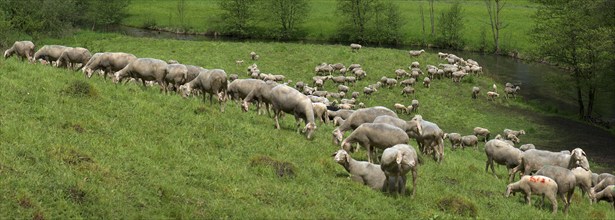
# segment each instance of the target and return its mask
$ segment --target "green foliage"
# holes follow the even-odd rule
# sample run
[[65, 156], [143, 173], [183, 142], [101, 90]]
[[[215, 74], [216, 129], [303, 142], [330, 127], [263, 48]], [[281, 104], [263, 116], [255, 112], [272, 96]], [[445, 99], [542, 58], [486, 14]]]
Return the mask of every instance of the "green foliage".
[[454, 196], [446, 197], [441, 199], [438, 203], [438, 207], [443, 211], [449, 212], [460, 216], [476, 218], [477, 216], [477, 209], [476, 205], [467, 199], [460, 197]]
[[464, 21], [463, 9], [460, 2], [456, 1], [457, 2], [453, 3], [447, 11], [441, 13], [438, 23], [438, 36], [436, 39], [436, 43], [441, 47], [456, 49], [464, 49], [465, 44], [465, 40], [463, 39]]
[[338, 0], [338, 4], [337, 8], [338, 12], [341, 16], [338, 26], [338, 32], [335, 38], [339, 41], [348, 42], [369, 43], [397, 45], [403, 40], [403, 35], [400, 29], [403, 24], [399, 7], [391, 1], [373, 0]]
[[241, 37], [247, 37], [254, 30], [256, 21], [255, 17], [257, 14], [257, 0], [223, 0], [219, 2], [219, 8], [223, 11], [221, 23], [222, 33], [229, 35]]
[[264, 23], [269, 24], [268, 27], [275, 27], [271, 37], [278, 39], [296, 39], [304, 36], [304, 34], [299, 27], [305, 22], [309, 12], [310, 12], [310, 5], [308, 0], [261, 0], [261, 9], [259, 14], [262, 18]]
[[486, 32], [486, 30], [485, 26], [481, 26], [480, 38], [480, 42], [478, 50], [481, 52], [485, 52], [487, 50], [488, 46]]
[[78, 80], [70, 83], [65, 89], [61, 91], [62, 94], [77, 97], [97, 97], [98, 93], [94, 87], [89, 83], [82, 80]]

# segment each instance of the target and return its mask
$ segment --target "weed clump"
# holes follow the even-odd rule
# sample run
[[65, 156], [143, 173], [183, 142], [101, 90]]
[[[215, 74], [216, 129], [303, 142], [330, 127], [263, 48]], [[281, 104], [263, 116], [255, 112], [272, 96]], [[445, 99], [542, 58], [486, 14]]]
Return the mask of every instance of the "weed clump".
[[441, 199], [438, 203], [438, 207], [443, 211], [455, 214], [460, 216], [476, 218], [478, 210], [475, 204], [468, 200], [464, 198], [453, 196]]
[[71, 186], [66, 190], [67, 196], [70, 200], [74, 202], [80, 204], [82, 204], [86, 201], [86, 197], [87, 193], [77, 186]]
[[272, 158], [268, 156], [263, 156], [262, 155], [251, 158], [250, 163], [251, 166], [263, 165], [273, 167], [277, 176], [280, 177], [294, 177], [295, 175], [295, 167], [292, 163], [284, 161], [279, 161]]
[[89, 83], [81, 80], [77, 80], [68, 84], [68, 87], [67, 87], [60, 92], [64, 95], [67, 95], [75, 97], [97, 97], [98, 93], [96, 89]]

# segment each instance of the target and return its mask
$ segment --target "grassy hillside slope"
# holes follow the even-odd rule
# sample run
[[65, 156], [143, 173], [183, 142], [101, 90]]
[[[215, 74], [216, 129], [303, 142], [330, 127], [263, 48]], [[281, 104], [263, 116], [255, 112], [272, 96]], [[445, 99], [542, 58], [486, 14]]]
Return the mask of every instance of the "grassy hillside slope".
[[[536, 11], [536, 5], [527, 1], [507, 1], [505, 7], [501, 13], [501, 19], [507, 27], [502, 30], [500, 36], [501, 48], [510, 51], [515, 50], [527, 54], [532, 47], [529, 35], [533, 22], [531, 17]], [[153, 3], [149, 0], [132, 0], [127, 10], [128, 15], [121, 24], [134, 27], [141, 27], [153, 25], [160, 28], [176, 28], [181, 26], [177, 10], [177, 2], [160, 0]], [[327, 41], [336, 34], [339, 21], [339, 14], [336, 10], [337, 0], [310, 0], [310, 13], [303, 26], [307, 34], [306, 39], [311, 40]], [[479, 50], [481, 43], [481, 32], [484, 27], [488, 44], [491, 48], [493, 43], [487, 10], [483, 0], [463, 0], [462, 4], [465, 28], [462, 36], [468, 43], [467, 47], [471, 50]], [[430, 36], [431, 25], [429, 21], [429, 1], [418, 1], [398, 0], [393, 2], [399, 6], [403, 23], [401, 30], [406, 37], [403, 44], [418, 44], [423, 40], [420, 6], [422, 5], [425, 15], [425, 26], [427, 43], [435, 41]], [[186, 1], [185, 25], [190, 32], [216, 32], [216, 24], [221, 13], [217, 1], [190, 1]], [[447, 10], [452, 5], [453, 1], [435, 1], [434, 8], [436, 34], [440, 32], [437, 27], [440, 14]]]
[[[68, 218], [276, 218], [417, 218], [425, 219], [472, 217], [492, 219], [563, 218], [561, 201], [559, 214], [551, 215], [548, 206], [542, 209], [525, 205], [521, 196], [507, 198], [503, 196], [506, 184], [503, 167], [496, 168], [500, 180], [484, 172], [485, 155], [483, 151], [465, 150], [451, 151], [447, 144], [444, 163], [438, 164], [426, 156], [419, 170], [417, 196], [389, 196], [350, 181], [345, 170], [334, 162], [330, 155], [339, 148], [331, 144], [332, 125], [319, 125], [314, 140], [309, 141], [294, 131], [294, 119], [288, 115], [281, 122], [282, 130], [273, 129], [273, 119], [252, 112], [242, 113], [237, 104], [229, 103], [225, 112], [199, 99], [184, 99], [176, 95], [161, 95], [156, 87], [144, 89], [137, 84], [115, 85], [96, 76], [85, 80], [83, 74], [53, 67], [23, 63], [13, 58], [0, 61], [0, 193], [0, 216], [7, 218], [63, 219]], [[367, 79], [358, 83], [353, 91], [375, 82], [384, 74], [392, 78], [394, 69], [405, 67], [413, 60], [402, 50], [365, 48], [357, 53], [351, 53], [347, 46], [336, 45], [328, 46], [278, 43], [241, 43], [199, 42], [130, 38], [118, 35], [80, 32], [72, 38], [46, 40], [36, 45], [50, 44], [79, 45], [95, 51], [120, 51], [133, 53], [138, 56], [177, 60], [183, 63], [200, 65], [207, 68], [221, 68], [244, 77], [245, 66], [235, 66], [235, 59], [247, 60], [249, 51], [257, 51], [262, 57], [257, 63], [262, 71], [285, 75], [294, 82], [311, 79], [314, 66], [321, 62], [361, 63], [368, 73]], [[529, 134], [522, 141], [539, 145], [554, 136], [554, 129], [533, 122], [512, 108], [529, 108], [522, 103], [502, 100], [488, 102], [483, 94], [479, 100], [470, 100], [471, 87], [478, 84], [485, 90], [494, 82], [486, 77], [468, 77], [458, 86], [448, 80], [434, 81], [431, 89], [417, 86], [417, 97], [421, 102], [420, 112], [426, 119], [437, 123], [447, 132], [470, 133], [474, 126], [487, 127], [493, 131], [500, 131], [505, 128], [525, 129]], [[573, 199], [569, 218], [614, 219], [615, 215], [610, 206], [603, 202], [592, 206], [577, 192]], [[381, 105], [391, 107], [396, 102], [408, 104], [410, 99], [399, 96], [401, 88], [382, 89], [371, 98], [361, 98], [368, 106]], [[417, 59], [423, 64], [439, 62], [434, 54], [428, 54]], [[352, 154], [355, 159], [366, 160], [366, 152], [362, 150]], [[411, 115], [401, 115], [407, 120]]]

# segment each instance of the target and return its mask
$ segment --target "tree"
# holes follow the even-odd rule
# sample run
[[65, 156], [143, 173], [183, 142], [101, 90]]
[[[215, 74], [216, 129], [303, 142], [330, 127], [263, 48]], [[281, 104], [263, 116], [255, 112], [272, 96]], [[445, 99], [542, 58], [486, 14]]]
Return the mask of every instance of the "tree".
[[503, 24], [500, 15], [501, 12], [504, 8], [506, 4], [506, 0], [484, 0], [485, 4], [486, 4], [490, 22], [495, 49], [494, 53], [498, 55], [501, 51], [499, 41], [499, 36], [500, 30], [505, 28], [508, 26]]
[[431, 32], [430, 36], [433, 37], [435, 33], [435, 25], [434, 16], [435, 18], [434, 11], [434, 0], [429, 0], [430, 10], [430, 16]]
[[545, 0], [534, 0], [541, 4], [535, 16], [535, 26], [532, 33], [532, 38], [537, 46], [536, 54], [550, 62], [558, 64], [570, 70], [571, 75], [561, 75], [571, 81], [575, 92], [579, 117], [585, 119], [591, 119], [594, 112], [594, 107], [599, 93], [609, 88], [615, 73], [612, 68], [615, 58], [613, 37], [615, 30], [613, 21], [604, 17], [613, 17], [611, 9], [609, 13], [609, 0], [592, 1], [578, 0], [563, 0], [559, 1]]
[[110, 25], [119, 24], [126, 15], [125, 8], [130, 4], [130, 0], [90, 0], [84, 1], [87, 5], [86, 4], [84, 11], [86, 12], [83, 20], [84, 20], [82, 25], [89, 26], [94, 29], [98, 26], [105, 26]]
[[342, 35], [349, 34], [348, 38], [353, 41], [364, 42], [366, 37], [366, 27], [368, 22], [375, 13], [373, 12], [373, 8], [377, 0], [338, 0], [338, 10], [345, 19], [342, 19], [341, 27], [340, 31]]
[[309, 10], [309, 4], [307, 0], [265, 0], [262, 5], [264, 6], [262, 11], [264, 11], [265, 19], [272, 22], [276, 26], [278, 27], [277, 33], [278, 37], [284, 39], [288, 39], [292, 38], [297, 31], [299, 25], [304, 22], [308, 14]]
[[220, 8], [223, 12], [221, 21], [225, 32], [228, 34], [239, 36], [246, 36], [250, 33], [250, 29], [253, 29], [255, 25], [255, 21], [254, 16], [256, 13], [256, 4], [257, 0], [221, 0], [219, 3]]
[[439, 21], [439, 35], [436, 40], [438, 45], [444, 47], [457, 49], [461, 49], [465, 46], [465, 42], [462, 37], [462, 32], [464, 25], [462, 11], [463, 10], [461, 4], [457, 1], [446, 11], [441, 14]]
[[380, 44], [397, 44], [403, 39], [403, 35], [400, 30], [403, 23], [401, 17], [401, 13], [398, 7], [390, 1], [372, 0], [338, 0], [338, 9], [339, 13], [342, 17], [338, 29], [338, 38], [345, 41], [350, 41], [362, 43], [369, 42]]
[[186, 10], [186, 1], [184, 0], [178, 0], [177, 5], [177, 14], [179, 19], [180, 27], [183, 30], [187, 29], [186, 28], [185, 22]]

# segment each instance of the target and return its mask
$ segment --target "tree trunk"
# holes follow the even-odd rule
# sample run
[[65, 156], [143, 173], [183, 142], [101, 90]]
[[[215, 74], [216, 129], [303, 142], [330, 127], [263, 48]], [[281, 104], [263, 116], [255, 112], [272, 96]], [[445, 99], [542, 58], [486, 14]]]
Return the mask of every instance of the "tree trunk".
[[578, 70], [575, 70], [575, 85], [577, 92], [577, 101], [579, 109], [579, 116], [582, 120], [583, 119], [585, 115], [585, 111], [582, 93], [581, 88], [580, 77], [580, 73], [578, 73]]
[[430, 14], [431, 30], [431, 37], [433, 37], [435, 33], [435, 29], [434, 16], [434, 0], [429, 0], [430, 8]]
[[421, 4], [419, 8], [420, 10], [421, 19], [422, 25], [422, 34], [423, 40], [422, 44], [424, 45], [426, 44], [425, 35], [425, 21], [424, 16], [423, 5]]
[[588, 105], [587, 109], [586, 116], [591, 116], [593, 112], [594, 104], [595, 104], [596, 90], [595, 86], [591, 85], [588, 90]]

